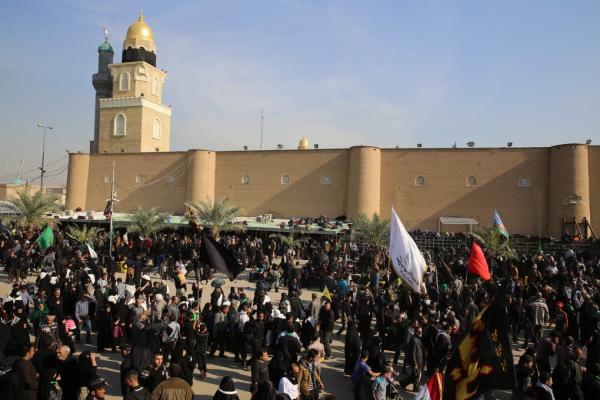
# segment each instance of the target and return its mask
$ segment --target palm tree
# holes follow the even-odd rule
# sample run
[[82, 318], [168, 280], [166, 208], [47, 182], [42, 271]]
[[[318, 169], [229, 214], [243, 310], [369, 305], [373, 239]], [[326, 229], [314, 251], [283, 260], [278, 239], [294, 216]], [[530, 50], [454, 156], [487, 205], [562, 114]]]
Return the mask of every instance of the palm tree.
[[485, 246], [487, 253], [495, 257], [501, 256], [505, 258], [512, 259], [516, 258], [514, 252], [510, 247], [510, 241], [503, 236], [496, 228], [491, 227], [477, 230], [472, 235], [474, 240]]
[[275, 233], [269, 235], [269, 238], [279, 240], [282, 244], [285, 252], [288, 249], [293, 249], [310, 240], [306, 237], [302, 237], [294, 238], [294, 232], [290, 232], [289, 235], [279, 233], [275, 234]]
[[389, 244], [390, 227], [389, 220], [383, 219], [376, 213], [370, 218], [364, 215], [360, 215], [357, 219], [353, 221], [353, 238], [356, 242], [368, 245], [373, 248], [380, 248]]
[[244, 230], [240, 225], [233, 224], [233, 220], [239, 215], [240, 209], [237, 205], [230, 205], [228, 197], [224, 197], [213, 201], [206, 201], [199, 204], [185, 203], [185, 205], [194, 211], [200, 223], [204, 223], [210, 227], [211, 233], [214, 238], [218, 238], [220, 232], [237, 231]]
[[67, 229], [66, 234], [72, 239], [81, 244], [92, 244], [96, 238], [99, 231], [98, 227], [86, 225], [82, 225], [80, 226], [69, 226]]
[[58, 211], [61, 207], [55, 203], [56, 197], [45, 193], [41, 191], [37, 191], [32, 195], [27, 191], [17, 191], [17, 197], [11, 200], [16, 207], [19, 213], [19, 217], [18, 219], [21, 225], [29, 229], [34, 229], [43, 226], [45, 222], [42, 216], [43, 212], [51, 212]]
[[159, 212], [158, 208], [153, 208], [149, 210], [145, 210], [141, 206], [137, 206], [133, 213], [131, 215], [127, 227], [128, 232], [137, 233], [142, 237], [149, 237], [165, 227], [167, 222], [167, 216]]

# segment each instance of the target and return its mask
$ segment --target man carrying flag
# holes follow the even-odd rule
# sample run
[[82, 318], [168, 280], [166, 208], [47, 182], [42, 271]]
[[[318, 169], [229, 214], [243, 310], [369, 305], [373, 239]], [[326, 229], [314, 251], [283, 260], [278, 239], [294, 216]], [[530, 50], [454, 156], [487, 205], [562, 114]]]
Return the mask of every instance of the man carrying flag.
[[516, 386], [512, 350], [508, 334], [509, 330], [508, 316], [503, 293], [498, 293], [494, 298], [489, 306], [483, 310], [471, 325], [467, 334], [454, 351], [447, 365], [444, 376], [444, 400], [464, 400], [475, 399], [480, 395], [495, 389], [511, 390]]
[[497, 211], [498, 210], [494, 210], [493, 219], [493, 227], [499, 234], [503, 236], [507, 239], [509, 239], [509, 234], [504, 225]]
[[423, 285], [423, 278], [427, 265], [425, 260], [411, 236], [410, 236], [393, 208], [392, 207], [390, 242], [390, 256], [396, 274], [404, 280], [415, 292], [420, 293]]

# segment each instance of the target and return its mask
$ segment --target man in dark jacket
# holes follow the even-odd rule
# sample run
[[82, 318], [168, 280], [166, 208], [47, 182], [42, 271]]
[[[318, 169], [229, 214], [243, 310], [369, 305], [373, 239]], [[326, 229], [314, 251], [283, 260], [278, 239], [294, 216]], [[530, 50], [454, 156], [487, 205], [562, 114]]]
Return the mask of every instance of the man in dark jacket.
[[[290, 324], [283, 335], [277, 339], [277, 347], [281, 352], [288, 365], [292, 362], [297, 363], [298, 358], [298, 354], [302, 352], [302, 347], [297, 335], [294, 330], [294, 326]], [[285, 368], [283, 372], [286, 372]]]
[[319, 333], [321, 342], [324, 346], [325, 350], [325, 359], [331, 358], [331, 340], [332, 334], [334, 327], [334, 320], [335, 320], [333, 311], [331, 309], [331, 304], [327, 301], [321, 308], [319, 312]]
[[35, 348], [33, 344], [28, 344], [23, 349], [22, 354], [20, 359], [16, 361], [14, 366], [19, 375], [27, 395], [26, 400], [37, 400], [39, 383], [37, 371], [31, 361], [35, 353]]
[[573, 355], [567, 366], [568, 370], [568, 384], [567, 384], [569, 395], [571, 400], [583, 400], [584, 398], [581, 385], [582, 383], [582, 369], [579, 360], [582, 354], [582, 350], [580, 347], [576, 347], [573, 352]]
[[581, 385], [582, 391], [586, 400], [590, 399], [590, 400], [598, 398], [600, 394], [600, 364], [592, 364], [588, 369], [585, 376], [582, 381]]
[[400, 386], [405, 387], [412, 382], [414, 391], [419, 388], [421, 375], [423, 370], [425, 361], [424, 356], [423, 345], [421, 340], [422, 334], [422, 326], [416, 326], [414, 334], [409, 341], [405, 355], [405, 365], [410, 367], [410, 373], [407, 377], [400, 381]]
[[70, 355], [70, 350], [69, 346], [63, 345], [57, 349], [58, 366], [57, 370], [60, 377], [59, 383], [63, 392], [62, 400], [79, 400], [80, 392], [80, 385], [78, 381], [78, 362], [74, 357]]

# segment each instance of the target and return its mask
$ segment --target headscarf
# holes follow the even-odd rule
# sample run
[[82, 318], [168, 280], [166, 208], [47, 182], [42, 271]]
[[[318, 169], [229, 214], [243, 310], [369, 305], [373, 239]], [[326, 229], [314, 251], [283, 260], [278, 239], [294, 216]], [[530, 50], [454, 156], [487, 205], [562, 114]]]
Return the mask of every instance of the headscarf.
[[226, 376], [222, 378], [222, 379], [218, 388], [213, 397], [213, 400], [239, 400], [234, 384], [233, 380], [230, 376]]

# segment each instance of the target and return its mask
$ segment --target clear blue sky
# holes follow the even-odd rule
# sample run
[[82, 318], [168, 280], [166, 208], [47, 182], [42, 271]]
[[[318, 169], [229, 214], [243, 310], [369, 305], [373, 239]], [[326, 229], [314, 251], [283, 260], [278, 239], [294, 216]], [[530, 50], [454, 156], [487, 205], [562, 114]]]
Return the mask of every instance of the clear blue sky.
[[[474, 140], [478, 146], [501, 146], [512, 140], [516, 146], [545, 146], [567, 142], [600, 141], [600, 1], [322, 1], [246, 1], [116, 1], [43, 0], [4, 2], [0, 27], [0, 121], [0, 180], [18, 169], [19, 160], [23, 157], [26, 170], [38, 167], [41, 154], [41, 131], [34, 126], [38, 120], [56, 126], [47, 144], [47, 161], [55, 161], [50, 170], [66, 165], [65, 150], [88, 150], [88, 141], [92, 138], [94, 97], [91, 78], [97, 67], [97, 47], [102, 41], [101, 27], [108, 27], [118, 62], [126, 29], [143, 7], [146, 21], [153, 28], [158, 49], [157, 66], [168, 71], [164, 99], [173, 109], [171, 149], [208, 148], [218, 150], [258, 147], [260, 107], [265, 107], [265, 147], [274, 148], [279, 142], [292, 149], [303, 134], [322, 147], [344, 147], [361, 144], [410, 147], [421, 141], [426, 147], [446, 147]], [[47, 180], [61, 181], [62, 174]]]

